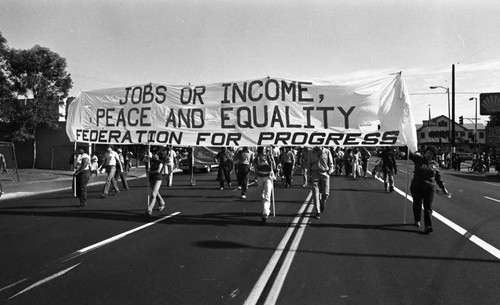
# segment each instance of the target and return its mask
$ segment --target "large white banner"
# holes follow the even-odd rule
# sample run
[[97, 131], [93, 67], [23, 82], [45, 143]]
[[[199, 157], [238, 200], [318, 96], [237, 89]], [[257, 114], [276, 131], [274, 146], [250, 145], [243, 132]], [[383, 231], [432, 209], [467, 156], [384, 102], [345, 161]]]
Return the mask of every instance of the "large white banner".
[[261, 146], [265, 145], [312, 146], [379, 146], [384, 145], [397, 146], [408, 145], [413, 152], [417, 149], [416, 133], [409, 96], [401, 72], [373, 80], [341, 83], [322, 81], [301, 81], [271, 78], [193, 86], [178, 86], [151, 84], [80, 92], [68, 108], [67, 133], [71, 141], [90, 143], [129, 144], [149, 144], [183, 146]]

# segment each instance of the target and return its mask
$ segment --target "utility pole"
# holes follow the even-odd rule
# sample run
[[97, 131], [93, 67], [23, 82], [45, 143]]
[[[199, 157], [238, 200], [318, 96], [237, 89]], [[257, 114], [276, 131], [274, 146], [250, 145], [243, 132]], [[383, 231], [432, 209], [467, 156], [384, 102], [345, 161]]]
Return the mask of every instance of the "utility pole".
[[452, 68], [452, 123], [451, 121], [452, 126], [451, 135], [451, 139], [452, 153], [454, 153], [456, 152], [455, 143], [455, 66], [453, 63]]

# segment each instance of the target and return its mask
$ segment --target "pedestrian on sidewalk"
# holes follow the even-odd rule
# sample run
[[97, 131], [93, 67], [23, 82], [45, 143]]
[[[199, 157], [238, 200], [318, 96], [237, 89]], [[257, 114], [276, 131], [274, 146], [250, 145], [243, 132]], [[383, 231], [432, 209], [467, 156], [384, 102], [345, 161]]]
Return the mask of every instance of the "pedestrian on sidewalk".
[[316, 212], [315, 218], [319, 219], [321, 214], [325, 209], [327, 200], [329, 196], [330, 184], [330, 176], [333, 172], [334, 168], [333, 159], [332, 155], [329, 149], [319, 146], [315, 146], [310, 152], [309, 161], [307, 165], [309, 173], [309, 180], [311, 184]]
[[237, 180], [238, 184], [241, 188], [241, 198], [244, 199], [246, 198], [249, 181], [249, 177], [250, 169], [251, 165], [253, 164], [254, 154], [246, 145], [238, 152], [236, 161], [238, 170], [237, 171]]
[[85, 206], [87, 198], [87, 186], [91, 175], [90, 170], [90, 158], [86, 151], [85, 147], [81, 146], [78, 149], [78, 154], [75, 165], [75, 169], [74, 176], [76, 180], [76, 194], [80, 201], [80, 206]]
[[99, 170], [105, 168], [107, 176], [103, 189], [102, 193], [101, 198], [106, 198], [108, 194], [111, 184], [116, 194], [120, 192], [115, 176], [117, 165], [120, 161], [117, 153], [113, 150], [113, 146], [109, 145], [106, 152], [101, 166]]
[[265, 224], [270, 213], [271, 198], [274, 186], [275, 173], [275, 169], [276, 165], [272, 156], [266, 153], [264, 147], [260, 146], [257, 149], [257, 154], [253, 160], [253, 165], [255, 173], [257, 177], [258, 192], [260, 195], [261, 202], [263, 206], [262, 221]]
[[124, 157], [122, 153], [122, 149], [118, 147], [117, 151], [119, 162], [117, 162], [116, 170], [115, 177], [114, 175], [116, 182], [120, 178], [122, 182], [122, 185], [125, 190], [129, 190], [129, 188], [126, 177], [125, 172], [125, 162]]
[[411, 182], [410, 190], [413, 198], [413, 209], [415, 224], [415, 226], [420, 227], [421, 216], [422, 212], [422, 204], [424, 211], [424, 224], [425, 226], [424, 233], [428, 234], [433, 231], [432, 224], [432, 205], [436, 189], [434, 182], [440, 187], [445, 194], [449, 194], [442, 179], [439, 170], [439, 165], [434, 159], [436, 155], [436, 147], [430, 146], [424, 150], [424, 155], [410, 152], [409, 158], [414, 162], [414, 176]]
[[147, 216], [152, 216], [152, 212], [157, 200], [158, 200], [159, 204], [159, 211], [162, 211], [165, 207], [165, 202], [159, 193], [162, 182], [163, 162], [159, 158], [158, 154], [155, 151], [152, 155], [150, 162], [150, 166], [147, 172], [149, 182], [149, 186], [152, 191], [151, 200], [146, 211]]

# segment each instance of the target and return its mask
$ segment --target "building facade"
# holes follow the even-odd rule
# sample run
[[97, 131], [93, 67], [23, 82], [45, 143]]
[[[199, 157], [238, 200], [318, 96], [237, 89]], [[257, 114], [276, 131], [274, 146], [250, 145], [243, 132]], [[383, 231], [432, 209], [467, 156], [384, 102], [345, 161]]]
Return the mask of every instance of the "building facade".
[[[435, 146], [444, 153], [451, 152], [451, 146], [450, 142], [451, 134], [451, 126], [452, 122], [447, 116], [442, 115], [428, 120], [424, 120], [422, 125], [417, 127], [417, 133], [418, 149], [421, 150], [428, 146]], [[480, 153], [486, 150], [486, 144], [485, 127], [482, 123], [477, 125], [477, 131], [475, 132], [475, 124], [462, 124], [455, 123], [455, 152], [461, 152], [472, 153], [476, 152]], [[475, 133], [477, 133], [477, 139], [475, 139]]]

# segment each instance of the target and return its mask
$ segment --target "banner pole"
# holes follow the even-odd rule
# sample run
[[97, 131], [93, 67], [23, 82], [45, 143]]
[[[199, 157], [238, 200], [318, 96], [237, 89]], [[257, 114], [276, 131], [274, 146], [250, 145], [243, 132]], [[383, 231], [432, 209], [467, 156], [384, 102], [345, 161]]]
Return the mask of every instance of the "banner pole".
[[275, 217], [275, 209], [276, 211], [275, 204], [275, 196], [274, 183], [274, 179], [272, 182], [272, 189], [271, 193], [272, 197], [273, 211], [273, 217]]
[[[76, 178], [73, 174], [73, 195], [75, 199], [77, 196], [76, 188], [77, 188], [76, 182]], [[77, 147], [77, 142], [74, 142], [73, 160], [73, 172], [75, 169], [75, 154]]]
[[410, 174], [409, 169], [409, 147], [407, 146], [406, 156], [407, 164], [407, 171], [406, 186], [406, 190], [404, 200], [404, 214], [403, 223], [406, 224], [406, 216], [407, 202], [409, 187], [409, 178]]
[[150, 196], [151, 196], [150, 193], [149, 174], [150, 168], [150, 161], [151, 155], [150, 157], [151, 152], [150, 148], [150, 144], [148, 142], [147, 148], [147, 152], [146, 152], [148, 156], [147, 161], [147, 170], [146, 174], [147, 182], [147, 208], [149, 208]]

